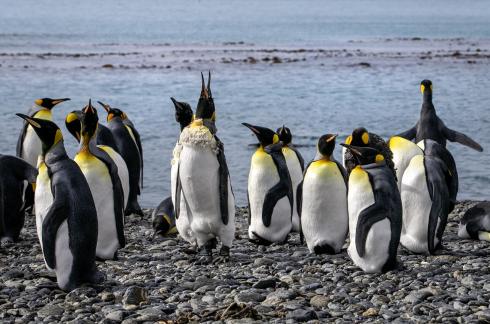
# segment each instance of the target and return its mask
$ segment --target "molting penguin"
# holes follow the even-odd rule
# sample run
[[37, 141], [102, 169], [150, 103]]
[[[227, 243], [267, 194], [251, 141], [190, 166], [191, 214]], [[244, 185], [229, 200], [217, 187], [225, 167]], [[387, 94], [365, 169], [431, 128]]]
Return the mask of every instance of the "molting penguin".
[[[80, 120], [82, 115], [82, 111], [76, 110], [71, 112], [67, 115], [65, 119], [65, 123], [66, 127], [71, 134], [80, 142], [81, 134], [81, 125]], [[115, 152], [118, 152], [118, 149], [112, 133], [110, 129], [103, 125], [99, 123], [98, 124], [96, 136], [96, 145], [102, 145], [111, 147]]]
[[[90, 103], [85, 107], [81, 116], [81, 131], [80, 148], [74, 159], [79, 166], [87, 181], [93, 197], [97, 213], [98, 227], [98, 236], [96, 256], [102, 260], [117, 259], [117, 251], [125, 246], [124, 225], [124, 193], [121, 180], [118, 171], [118, 167], [106, 150], [112, 150], [108, 147], [97, 147], [95, 134], [97, 133], [98, 121], [97, 111]], [[113, 151], [112, 154], [118, 154]]]
[[174, 209], [171, 197], [167, 197], [155, 208], [152, 214], [152, 226], [154, 230], [154, 236], [159, 235], [164, 236], [177, 233], [175, 218]]
[[481, 152], [483, 151], [483, 148], [476, 142], [464, 134], [448, 128], [437, 115], [432, 100], [433, 87], [431, 80], [423, 80], [420, 85], [420, 89], [423, 95], [423, 101], [419, 120], [414, 127], [398, 135], [409, 140], [413, 140], [417, 143], [425, 139], [430, 139], [435, 141], [445, 147], [446, 145], [446, 141], [457, 142]]
[[392, 170], [387, 166], [382, 154], [375, 149], [367, 147], [357, 147], [344, 144], [340, 144], [351, 151], [358, 160], [358, 165], [352, 171], [349, 177], [348, 189], [348, 201], [350, 244], [348, 248], [348, 254], [354, 263], [367, 273], [383, 272], [395, 268], [397, 264], [396, 258], [402, 224], [402, 209], [400, 196]]
[[[453, 175], [445, 162], [451, 154], [443, 146], [432, 140], [424, 140], [425, 144], [424, 154], [413, 157], [405, 171], [401, 183], [401, 195], [403, 210], [403, 224], [400, 243], [409, 250], [416, 253], [424, 253], [433, 254], [437, 248], [441, 246], [443, 232], [446, 226], [451, 204], [451, 194], [455, 199], [455, 194], [450, 192]], [[450, 159], [454, 161], [451, 155]]]
[[24, 224], [25, 212], [27, 205], [24, 199], [24, 186], [26, 181], [30, 185], [34, 186], [38, 172], [34, 167], [22, 159], [7, 155], [0, 155], [0, 238], [2, 242], [12, 242], [17, 241], [22, 228]]
[[284, 126], [276, 130], [279, 137], [279, 139], [283, 144], [282, 152], [285, 157], [292, 183], [294, 204], [293, 209], [292, 230], [296, 232], [300, 232], [300, 212], [297, 196], [298, 188], [303, 179], [304, 164], [304, 160], [299, 151], [291, 143], [292, 139], [292, 135], [290, 129]]
[[142, 148], [139, 135], [125, 113], [119, 109], [110, 107], [110, 106], [99, 101], [98, 103], [104, 107], [108, 114], [107, 117], [108, 127], [112, 133], [120, 154], [126, 163], [129, 173], [129, 185], [130, 185], [128, 201], [125, 211], [125, 215], [136, 214], [143, 217], [143, 213], [138, 202], [138, 196], [140, 193], [140, 183], [142, 184], [143, 157]]
[[[192, 234], [196, 240], [202, 256], [196, 263], [208, 263], [212, 261], [212, 250], [216, 247], [217, 237], [221, 240], [222, 245], [219, 258], [215, 259], [214, 262], [228, 261], [230, 248], [234, 239], [235, 227], [235, 202], [225, 157], [223, 143], [216, 137], [215, 116], [215, 109], [214, 102], [210, 93], [210, 84], [206, 89], [203, 76], [200, 99], [197, 106], [195, 120], [181, 132], [179, 142], [183, 145], [179, 158], [177, 177], [178, 184], [176, 192], [177, 193], [174, 205], [177, 216], [180, 203], [180, 199], [184, 199], [191, 227]], [[181, 189], [182, 195], [179, 199], [178, 185]]]
[[[173, 151], [173, 157], [171, 163], [171, 189], [173, 206], [175, 206], [175, 201], [178, 200], [179, 204], [178, 208], [175, 208], [175, 222], [177, 230], [182, 238], [191, 244], [193, 252], [197, 249], [197, 243], [195, 237], [192, 232], [190, 224], [190, 219], [191, 215], [187, 213], [187, 208], [185, 202], [182, 198], [182, 191], [180, 182], [178, 180], [177, 182], [179, 166], [178, 168], [180, 153], [182, 150], [182, 145], [178, 139]], [[193, 111], [189, 104], [175, 100], [174, 98], [171, 98], [175, 108], [175, 119], [180, 124], [180, 132], [191, 123], [193, 119]]]
[[485, 201], [479, 203], [472, 207], [468, 209], [462, 218], [459, 225], [458, 235], [460, 238], [490, 241], [490, 202]]
[[293, 192], [291, 180], [285, 158], [282, 151], [282, 144], [279, 140], [279, 136], [273, 131], [267, 128], [242, 123], [254, 133], [259, 141], [260, 145], [252, 156], [248, 184], [249, 226], [249, 239], [256, 244], [267, 245], [276, 242], [285, 242], [292, 227], [293, 201]]
[[394, 136], [388, 141], [388, 145], [393, 154], [393, 160], [396, 172], [398, 186], [399, 192], [401, 189], [402, 177], [412, 158], [417, 155], [423, 155], [423, 150], [419, 146], [412, 142], [402, 137]]
[[96, 269], [95, 258], [97, 239], [97, 213], [89, 186], [84, 176], [75, 162], [68, 158], [63, 143], [61, 131], [53, 122], [37, 118], [32, 118], [26, 115], [17, 114], [31, 125], [42, 141], [42, 151], [38, 169], [39, 173], [36, 182], [35, 200], [36, 210], [36, 226], [44, 257], [48, 269], [55, 271], [59, 287], [64, 290], [71, 290], [85, 283], [101, 283], [104, 279], [104, 275]]
[[[386, 142], [377, 134], [368, 132], [364, 127], [360, 127], [353, 130], [351, 135], [346, 138], [345, 144], [361, 147], [370, 147], [375, 149], [379, 151], [383, 156], [386, 164], [393, 172], [396, 177], [396, 173], [394, 167], [393, 159], [393, 155]], [[343, 151], [343, 164], [349, 174], [358, 164], [358, 160], [351, 151], [344, 148]]]
[[347, 206], [347, 173], [341, 164], [334, 160], [332, 155], [335, 147], [335, 139], [337, 135], [327, 134], [320, 137], [317, 146], [317, 155], [319, 158], [311, 162], [307, 167], [300, 192], [302, 196], [299, 197], [301, 206], [301, 227], [307, 243], [310, 252], [318, 254], [326, 253], [330, 254], [339, 253], [345, 241], [348, 229], [349, 218]]

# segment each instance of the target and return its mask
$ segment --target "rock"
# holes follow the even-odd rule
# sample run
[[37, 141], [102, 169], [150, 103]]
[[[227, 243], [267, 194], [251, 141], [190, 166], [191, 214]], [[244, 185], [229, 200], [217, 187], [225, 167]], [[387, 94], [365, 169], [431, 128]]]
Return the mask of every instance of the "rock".
[[122, 302], [124, 306], [124, 308], [130, 310], [130, 309], [134, 309], [136, 308], [143, 303], [149, 302], [148, 301], [148, 293], [146, 289], [141, 287], [135, 286], [131, 286], [133, 287], [130, 287], [125, 291], [124, 296]]
[[259, 267], [265, 265], [265, 266], [269, 266], [275, 263], [274, 262], [274, 261], [268, 258], [266, 258], [262, 257], [262, 258], [255, 259], [254, 264], [255, 266]]
[[42, 308], [37, 312], [38, 316], [42, 317], [55, 316], [60, 316], [64, 313], [64, 309], [61, 307], [57, 305], [53, 305], [49, 304]]
[[276, 279], [274, 278], [268, 278], [270, 279], [266, 279], [260, 280], [251, 287], [259, 289], [274, 288], [276, 287]]
[[119, 322], [123, 321], [124, 317], [126, 316], [126, 312], [119, 310], [120, 311], [115, 311], [110, 313], [105, 316], [106, 319]]
[[438, 290], [432, 287], [427, 287], [417, 291], [413, 291], [408, 295], [405, 297], [404, 301], [408, 303], [415, 304], [419, 303], [423, 301], [429, 297], [434, 296], [439, 294]]
[[375, 308], [370, 308], [368, 309], [362, 313], [362, 316], [367, 317], [371, 317], [378, 316], [378, 310]]
[[265, 300], [266, 298], [265, 296], [258, 293], [246, 291], [240, 293], [236, 295], [234, 299], [237, 304], [246, 303], [259, 303]]
[[263, 305], [268, 306], [273, 306], [281, 303], [285, 301], [290, 300], [296, 297], [296, 293], [290, 290], [280, 289], [277, 290], [269, 294], [263, 302]]
[[329, 298], [323, 295], [314, 295], [310, 300], [310, 305], [319, 309], [327, 307], [328, 304], [330, 300], [329, 299]]
[[298, 309], [288, 313], [286, 317], [287, 319], [291, 319], [298, 322], [305, 322], [318, 319], [317, 315], [314, 311], [310, 310]]
[[73, 303], [75, 302], [79, 302], [95, 296], [97, 295], [97, 293], [95, 289], [90, 287], [80, 287], [75, 289], [68, 293], [65, 297], [65, 302]]

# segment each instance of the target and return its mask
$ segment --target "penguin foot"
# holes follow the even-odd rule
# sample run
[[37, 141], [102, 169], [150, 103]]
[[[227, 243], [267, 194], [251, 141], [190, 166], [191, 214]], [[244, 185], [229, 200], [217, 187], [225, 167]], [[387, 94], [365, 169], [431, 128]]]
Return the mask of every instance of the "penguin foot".
[[124, 214], [125, 216], [129, 216], [134, 214], [135, 215], [139, 215], [143, 220], [144, 215], [143, 211], [140, 209], [139, 208], [137, 209], [129, 207], [125, 210]]
[[314, 252], [316, 255], [327, 254], [335, 254], [335, 252], [334, 250], [329, 244], [325, 243], [323, 244], [321, 244], [314, 247]]
[[212, 251], [216, 246], [216, 240], [215, 238], [206, 242], [204, 246], [199, 248], [199, 252], [198, 254], [200, 257], [193, 263], [196, 265], [205, 265], [210, 264], [213, 262]]
[[182, 252], [189, 255], [194, 255], [198, 253], [197, 248], [196, 246], [191, 246], [191, 248], [186, 248], [182, 249]]
[[105, 273], [101, 271], [97, 270], [95, 270], [91, 276], [88, 281], [92, 284], [100, 284], [105, 281], [107, 277]]
[[222, 246], [222, 247], [219, 253], [219, 256], [213, 260], [213, 264], [217, 264], [228, 263], [230, 260], [230, 248], [226, 246]]

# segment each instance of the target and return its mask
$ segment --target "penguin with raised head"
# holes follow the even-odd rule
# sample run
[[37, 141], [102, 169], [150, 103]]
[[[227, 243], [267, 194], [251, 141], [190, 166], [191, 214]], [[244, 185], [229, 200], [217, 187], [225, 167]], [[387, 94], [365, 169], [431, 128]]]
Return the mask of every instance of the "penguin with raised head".
[[0, 155], [0, 239], [2, 243], [11, 243], [17, 241], [24, 224], [26, 207], [28, 207], [24, 196], [25, 182], [30, 186], [35, 186], [38, 170], [24, 160], [17, 157], [6, 155]]
[[164, 236], [173, 234], [177, 233], [174, 209], [171, 197], [167, 197], [153, 210], [152, 217], [152, 225], [154, 232], [154, 237], [157, 235]]
[[[74, 110], [67, 115], [65, 119], [65, 123], [66, 127], [71, 134], [80, 142], [81, 136], [81, 125], [80, 121], [82, 114], [83, 114], [81, 110]], [[96, 136], [96, 145], [102, 145], [111, 147], [114, 151], [118, 153], [118, 149], [111, 130], [102, 124], [98, 123], [97, 131]]]
[[294, 199], [293, 209], [292, 230], [296, 232], [300, 232], [300, 212], [297, 195], [299, 185], [300, 185], [303, 179], [304, 165], [304, 160], [298, 149], [292, 144], [292, 134], [289, 128], [288, 128], [283, 125], [282, 127], [278, 128], [276, 132], [279, 136], [279, 140], [283, 143], [282, 151], [287, 163], [288, 169], [291, 179], [293, 191], [293, 201]]
[[133, 125], [129, 120], [126, 114], [121, 110], [117, 108], [113, 108], [108, 105], [98, 101], [99, 104], [104, 107], [107, 113], [107, 127], [111, 130], [119, 152], [126, 163], [129, 174], [129, 196], [125, 211], [125, 215], [137, 214], [143, 217], [143, 212], [138, 202], [138, 195], [140, 195], [140, 184], [142, 184], [143, 156], [141, 143], [139, 135]]
[[[409, 250], [416, 253], [432, 254], [441, 246], [443, 233], [445, 229], [451, 206], [451, 193], [455, 199], [455, 194], [450, 192], [453, 175], [445, 162], [451, 154], [443, 146], [432, 140], [424, 140], [424, 154], [413, 157], [405, 170], [401, 183], [401, 195], [403, 210], [403, 223], [400, 243]], [[451, 155], [450, 159], [454, 161]]]
[[346, 144], [341, 144], [354, 154], [359, 164], [350, 172], [348, 186], [348, 201], [349, 223], [350, 243], [348, 249], [348, 253], [353, 262], [364, 271], [368, 273], [384, 272], [397, 267], [397, 253], [402, 225], [402, 208], [400, 196], [393, 171], [387, 165], [384, 157], [378, 150], [368, 147], [359, 147]]
[[458, 235], [460, 238], [467, 239], [490, 241], [490, 202], [486, 201], [483, 201], [468, 209], [463, 216], [459, 224]]
[[253, 125], [246, 123], [241, 123], [245, 126], [250, 129], [257, 138], [260, 145], [252, 156], [248, 182], [249, 227], [248, 231], [250, 240], [256, 244], [265, 245], [269, 245], [273, 243], [281, 243], [285, 242], [292, 227], [293, 204], [293, 190], [291, 180], [286, 161], [282, 149], [283, 144], [279, 140], [279, 136], [273, 131], [267, 128]]
[[[96, 136], [98, 125], [98, 117], [96, 109], [90, 103], [84, 108], [81, 117], [81, 134], [79, 150], [74, 159], [79, 166], [86, 179], [91, 190], [97, 212], [98, 228], [98, 237], [96, 255], [101, 260], [117, 259], [117, 251], [125, 246], [126, 242], [124, 232], [124, 192], [117, 165], [106, 150], [113, 150], [107, 147], [101, 148], [96, 145]], [[113, 154], [118, 154], [113, 151]]]
[[317, 159], [309, 163], [306, 169], [300, 192], [302, 196], [298, 197], [301, 205], [301, 227], [309, 249], [311, 253], [320, 254], [332, 254], [339, 253], [345, 241], [348, 229], [349, 222], [349, 218], [347, 206], [347, 174], [342, 165], [333, 158], [333, 153], [335, 146], [335, 139], [338, 135], [327, 134], [320, 137], [317, 144]]
[[[375, 149], [380, 152], [383, 156], [386, 164], [393, 172], [396, 177], [396, 174], [393, 161], [393, 155], [387, 144], [382, 137], [374, 133], [367, 131], [365, 127], [360, 127], [353, 130], [352, 134], [347, 137], [345, 141], [345, 144], [361, 147], [370, 147]], [[355, 155], [349, 150], [344, 147], [343, 150], [343, 164], [348, 173], [348, 174], [358, 165], [358, 161]]]
[[401, 192], [402, 177], [412, 158], [417, 155], [423, 155], [423, 150], [419, 146], [412, 142], [402, 137], [394, 136], [388, 140], [388, 145], [393, 154], [393, 162], [395, 167], [396, 175], [398, 186], [399, 191]]
[[423, 101], [419, 119], [416, 125], [406, 131], [399, 134], [398, 136], [405, 138], [409, 140], [414, 140], [416, 144], [425, 139], [430, 139], [435, 141], [445, 147], [446, 145], [446, 141], [457, 142], [480, 152], [484, 149], [476, 142], [466, 135], [457, 131], [448, 128], [444, 123], [437, 115], [435, 108], [432, 101], [433, 88], [431, 80], [423, 80], [420, 85], [420, 89], [423, 96]]
[[42, 142], [42, 150], [38, 165], [39, 172], [36, 182], [35, 200], [36, 210], [36, 226], [44, 257], [47, 268], [55, 271], [57, 277], [58, 285], [61, 289], [69, 291], [85, 283], [101, 283], [105, 278], [104, 274], [98, 271], [95, 264], [95, 257], [97, 242], [97, 213], [90, 188], [83, 174], [77, 164], [66, 155], [61, 131], [56, 124], [51, 121], [31, 117], [21, 114], [17, 114], [31, 125]]
[[[173, 206], [175, 206], [176, 200], [178, 200], [179, 204], [178, 208], [174, 208], [175, 214], [175, 225], [181, 237], [186, 241], [191, 244], [191, 250], [194, 251], [197, 249], [197, 242], [195, 237], [192, 232], [190, 225], [190, 219], [191, 215], [187, 213], [187, 209], [184, 198], [182, 200], [182, 191], [180, 182], [178, 180], [178, 166], [180, 154], [182, 146], [178, 139], [173, 151], [173, 157], [171, 163], [171, 194]], [[192, 122], [193, 118], [193, 111], [189, 104], [185, 102], [180, 102], [171, 97], [175, 110], [175, 118], [180, 126], [180, 132]]]
[[[177, 210], [180, 206], [180, 199], [184, 199], [192, 234], [198, 243], [200, 257], [196, 263], [225, 262], [229, 260], [230, 249], [234, 239], [235, 227], [235, 202], [226, 161], [223, 144], [216, 136], [217, 130], [215, 124], [216, 115], [214, 102], [210, 90], [210, 78], [207, 89], [204, 83], [204, 78], [201, 73], [202, 79], [201, 94], [197, 105], [195, 118], [193, 122], [182, 130], [179, 141], [182, 146], [180, 153], [176, 180], [178, 183], [174, 206]], [[219, 257], [213, 260], [213, 250], [216, 246], [218, 238], [222, 245], [219, 253]]]

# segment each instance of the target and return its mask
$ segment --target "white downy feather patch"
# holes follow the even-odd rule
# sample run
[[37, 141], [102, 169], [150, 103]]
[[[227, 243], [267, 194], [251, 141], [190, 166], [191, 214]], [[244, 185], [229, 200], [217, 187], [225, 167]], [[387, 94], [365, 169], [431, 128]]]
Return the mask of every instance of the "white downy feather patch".
[[216, 141], [214, 137], [210, 132], [208, 128], [204, 126], [194, 126], [192, 127], [186, 127], [181, 133], [179, 141], [182, 145], [195, 146], [199, 147], [203, 149], [209, 149], [213, 151], [217, 154], [218, 150]]

